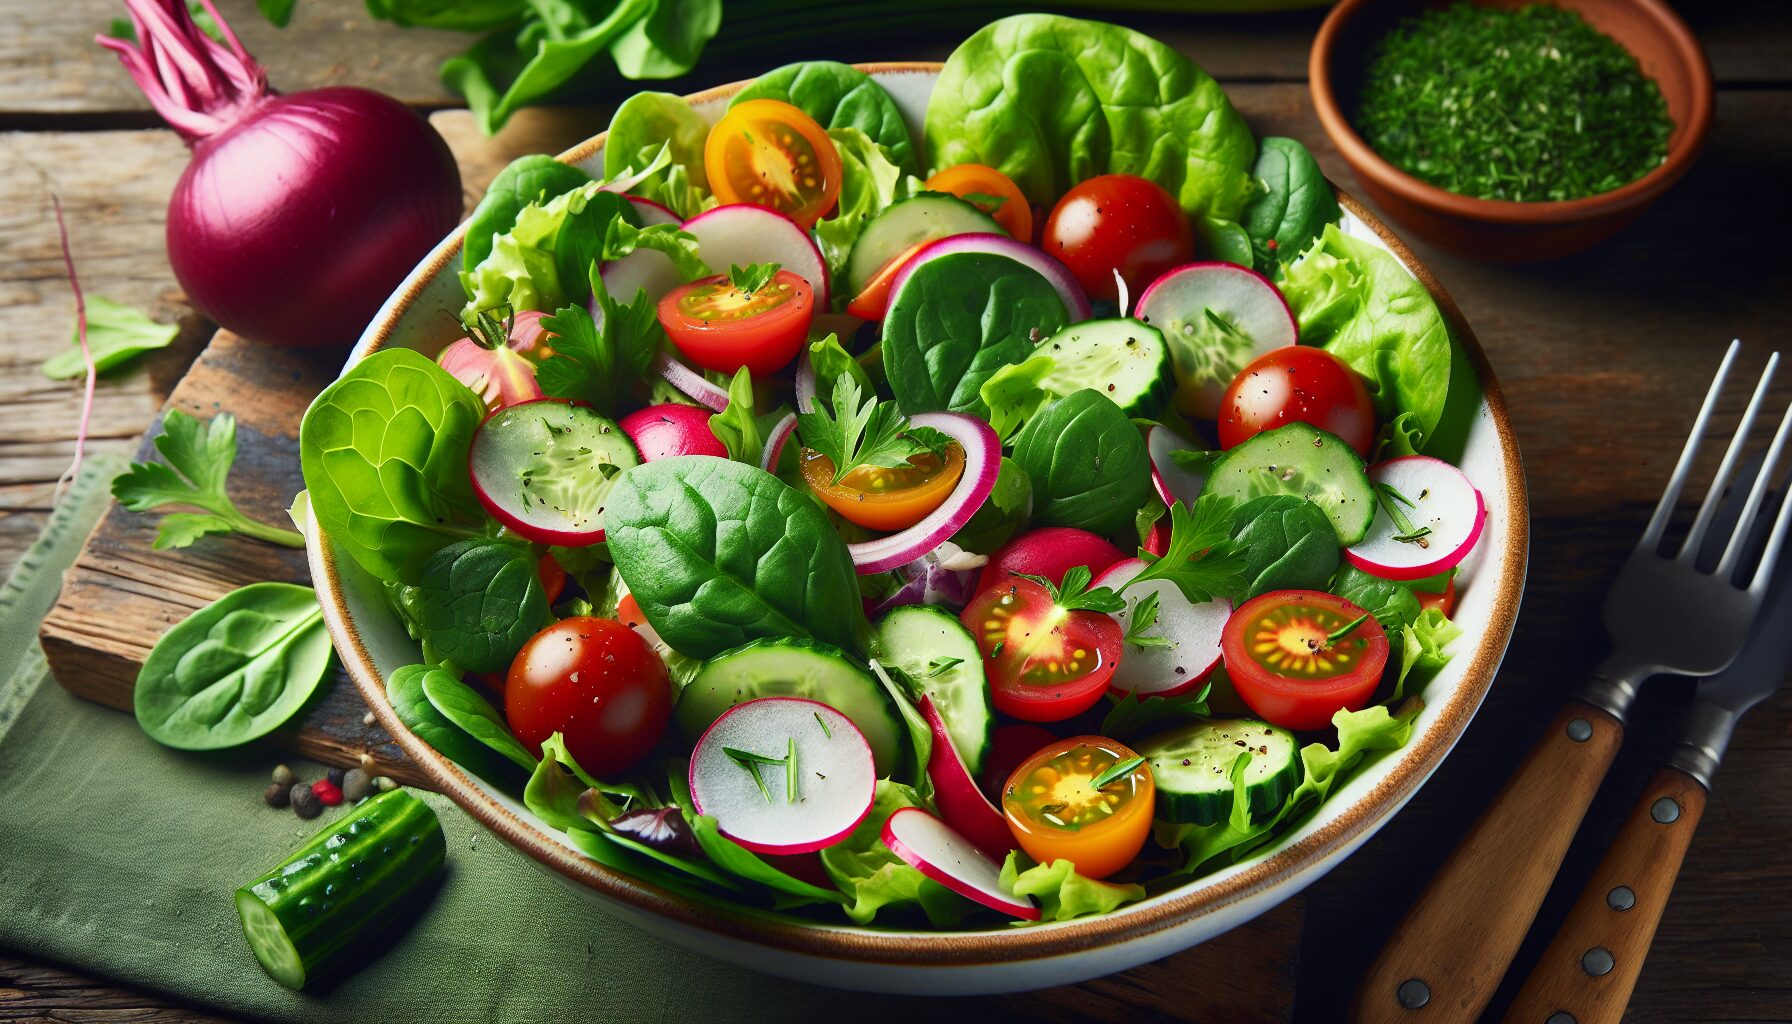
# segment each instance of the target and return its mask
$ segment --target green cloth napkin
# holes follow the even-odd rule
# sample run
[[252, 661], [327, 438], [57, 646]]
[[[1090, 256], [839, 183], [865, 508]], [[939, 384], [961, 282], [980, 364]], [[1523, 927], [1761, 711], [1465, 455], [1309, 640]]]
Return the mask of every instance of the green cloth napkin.
[[[844, 1019], [909, 1021], [942, 1008], [932, 1000], [856, 994], [783, 981], [681, 950], [623, 923], [488, 832], [443, 797], [425, 795], [441, 819], [448, 840], [447, 879], [415, 924], [368, 951], [362, 968], [321, 991], [287, 992], [264, 975], [245, 944], [232, 900], [233, 889], [279, 861], [338, 812], [308, 823], [261, 800], [279, 752], [259, 746], [223, 755], [195, 755], [162, 748], [143, 735], [131, 716], [75, 698], [50, 681], [34, 635], [83, 539], [106, 504], [106, 483], [119, 466], [97, 459], [63, 501], [50, 527], [0, 592], [0, 946], [242, 1016], [298, 1021], [528, 1021], [565, 1019], [639, 1021]], [[286, 757], [301, 778], [316, 778], [322, 767]]]

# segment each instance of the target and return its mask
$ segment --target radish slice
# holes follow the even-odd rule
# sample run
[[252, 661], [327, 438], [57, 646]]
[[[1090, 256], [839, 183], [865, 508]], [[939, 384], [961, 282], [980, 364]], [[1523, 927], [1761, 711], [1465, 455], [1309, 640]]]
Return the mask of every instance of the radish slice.
[[687, 366], [668, 353], [663, 352], [655, 358], [653, 369], [663, 377], [678, 391], [716, 412], [724, 411], [730, 402], [726, 389], [711, 382], [699, 372]]
[[[927, 771], [935, 786], [935, 801], [944, 821], [989, 856], [1000, 862], [1017, 844], [1004, 816], [980, 790], [954, 745], [944, 720], [928, 694], [919, 700], [919, 709], [934, 736]], [[881, 667], [873, 662], [873, 669], [881, 674]]]
[[769, 433], [761, 459], [761, 467], [764, 471], [775, 473], [784, 446], [796, 428], [797, 422], [796, 413], [788, 413], [777, 422]]
[[[1128, 606], [1113, 616], [1125, 628], [1129, 629], [1134, 611], [1149, 592], [1157, 594], [1159, 607], [1157, 619], [1143, 634], [1168, 640], [1169, 647], [1128, 645], [1110, 682], [1110, 692], [1120, 695], [1135, 693], [1142, 699], [1149, 696], [1172, 697], [1192, 692], [1211, 675], [1220, 660], [1222, 632], [1232, 612], [1232, 604], [1223, 598], [1192, 605], [1172, 582], [1150, 579], [1124, 594]], [[1094, 584], [1118, 591], [1145, 569], [1144, 561], [1130, 558], [1111, 567], [1095, 579]]]
[[965, 449], [965, 466], [958, 484], [942, 503], [913, 527], [874, 540], [848, 545], [859, 575], [870, 575], [890, 570], [920, 558], [954, 535], [977, 512], [993, 489], [1000, 467], [1000, 440], [987, 423], [973, 417], [950, 413], [925, 413], [910, 417], [911, 425], [936, 429], [956, 440]]
[[[828, 847], [849, 835], [871, 809], [877, 775], [871, 749], [852, 720], [830, 706], [808, 698], [771, 697], [742, 702], [722, 714], [703, 734], [693, 751], [688, 778], [694, 809], [715, 819], [721, 832], [743, 847], [756, 852], [785, 855], [804, 853]], [[741, 752], [775, 760], [788, 758], [793, 751], [797, 764], [793, 773], [785, 765], [738, 761]], [[788, 783], [793, 774], [796, 782], [794, 793]]]
[[643, 227], [653, 226], [659, 224], [678, 224], [682, 221], [671, 209], [655, 201], [631, 195], [624, 197], [630, 202], [640, 219]]
[[1197, 470], [1179, 463], [1172, 454], [1177, 451], [1201, 451], [1198, 446], [1162, 425], [1152, 425], [1146, 432], [1147, 449], [1152, 469], [1152, 481], [1157, 494], [1167, 508], [1178, 501], [1191, 508], [1204, 489], [1206, 478], [1206, 470]]
[[889, 293], [893, 302], [917, 267], [942, 256], [965, 252], [987, 253], [1007, 257], [1034, 270], [1047, 279], [1058, 293], [1069, 313], [1069, 322], [1074, 323], [1090, 319], [1093, 314], [1089, 300], [1074, 276], [1063, 264], [1040, 249], [1005, 235], [993, 233], [966, 233], [947, 237], [928, 244], [910, 258], [894, 280]]
[[809, 234], [788, 217], [764, 207], [750, 204], [730, 204], [716, 207], [685, 222], [682, 229], [697, 237], [700, 255], [714, 273], [727, 274], [731, 266], [771, 262], [804, 278], [816, 292], [816, 309], [828, 309], [830, 300], [828, 276], [822, 256]]
[[557, 399], [540, 399], [507, 407], [492, 414], [478, 428], [469, 447], [468, 470], [475, 496], [493, 517], [528, 540], [559, 546], [586, 546], [604, 541], [603, 507], [620, 473], [639, 464], [638, 452], [620, 427], [588, 406]]
[[668, 403], [638, 410], [620, 421], [619, 426], [634, 444], [644, 462], [681, 455], [703, 455], [728, 458], [727, 449], [709, 427], [710, 410], [700, 407]]
[[[1388, 460], [1371, 468], [1368, 475], [1380, 494], [1376, 513], [1366, 539], [1343, 552], [1352, 565], [1366, 572], [1391, 580], [1415, 580], [1438, 574], [1461, 563], [1475, 547], [1484, 527], [1487, 515], [1484, 497], [1458, 468], [1433, 457], [1411, 455]], [[1417, 529], [1429, 529], [1429, 533], [1416, 540], [1396, 540], [1404, 531], [1389, 514], [1390, 503]], [[1391, 488], [1399, 497], [1382, 489]]]
[[883, 841], [896, 855], [927, 877], [980, 904], [1024, 920], [1040, 920], [1040, 911], [1029, 899], [1011, 894], [1000, 883], [1000, 866], [984, 854], [969, 840], [923, 809], [916, 807], [905, 807], [894, 812], [885, 824], [882, 835]]
[[1260, 354], [1298, 342], [1298, 327], [1293, 313], [1278, 289], [1261, 274], [1235, 264], [1215, 261], [1192, 263], [1170, 270], [1153, 282], [1141, 295], [1134, 315], [1162, 331], [1171, 351], [1177, 383], [1175, 403], [1184, 414], [1215, 420], [1224, 392], [1241, 369]]

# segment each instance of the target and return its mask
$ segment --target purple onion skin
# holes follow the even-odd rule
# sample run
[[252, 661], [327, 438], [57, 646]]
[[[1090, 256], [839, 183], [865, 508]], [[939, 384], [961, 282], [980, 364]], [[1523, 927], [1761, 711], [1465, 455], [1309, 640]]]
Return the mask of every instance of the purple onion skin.
[[363, 88], [337, 87], [262, 98], [228, 129], [194, 142], [194, 157], [177, 184], [169, 205], [166, 236], [173, 272], [190, 299], [208, 318], [251, 340], [295, 347], [338, 347], [351, 345], [408, 273], [458, 222], [462, 208], [460, 173], [444, 140], [420, 115], [391, 98]]

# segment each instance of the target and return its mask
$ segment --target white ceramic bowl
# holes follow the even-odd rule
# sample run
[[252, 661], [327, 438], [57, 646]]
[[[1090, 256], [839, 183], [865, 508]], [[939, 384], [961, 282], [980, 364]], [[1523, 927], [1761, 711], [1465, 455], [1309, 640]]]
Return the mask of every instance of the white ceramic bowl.
[[[395, 668], [419, 661], [420, 651], [385, 602], [379, 585], [316, 530], [307, 531], [310, 563], [329, 629], [345, 666], [383, 724], [443, 792], [502, 837], [591, 896], [599, 907], [664, 938], [723, 960], [799, 980], [870, 991], [969, 994], [1035, 989], [1080, 981], [1160, 959], [1235, 927], [1298, 893], [1355, 850], [1411, 798], [1455, 744], [1490, 687], [1516, 617], [1525, 571], [1528, 531], [1527, 500], [1519, 456], [1499, 389], [1477, 343], [1454, 304], [1408, 250], [1356, 201], [1340, 193], [1346, 232], [1388, 248], [1430, 290], [1477, 369], [1487, 397], [1474, 422], [1462, 468], [1485, 493], [1489, 515], [1478, 553], [1464, 574], [1457, 620], [1465, 631], [1447, 668], [1429, 685], [1408, 746], [1374, 764], [1336, 791], [1308, 823], [1254, 857], [1112, 914], [1057, 924], [967, 932], [898, 931], [838, 924], [789, 924], [696, 904], [590, 862], [519, 803], [441, 757], [406, 730], [386, 702], [383, 680]], [[464, 302], [457, 276], [463, 230], [457, 230], [436, 247], [385, 305], [349, 357], [349, 364], [382, 347], [407, 346], [433, 354], [457, 333], [439, 311]], [[938, 64], [895, 63], [862, 66], [890, 91], [917, 137]], [[562, 159], [601, 175], [602, 135], [561, 154]], [[714, 121], [742, 82], [691, 96], [697, 111]]]

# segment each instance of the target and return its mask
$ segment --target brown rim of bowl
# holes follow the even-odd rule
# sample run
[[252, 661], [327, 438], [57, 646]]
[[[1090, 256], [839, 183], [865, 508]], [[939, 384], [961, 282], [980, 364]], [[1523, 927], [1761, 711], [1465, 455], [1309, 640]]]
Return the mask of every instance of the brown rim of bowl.
[[1588, 220], [1645, 204], [1674, 184], [1687, 171], [1701, 149], [1713, 116], [1714, 88], [1707, 59], [1695, 35], [1662, 0], [1631, 0], [1638, 14], [1652, 20], [1669, 38], [1678, 60], [1691, 72], [1691, 103], [1687, 119], [1678, 124], [1665, 162], [1642, 177], [1616, 189], [1576, 200], [1527, 202], [1483, 199], [1451, 192], [1414, 177], [1380, 156], [1356, 131], [1334, 92], [1331, 71], [1336, 41], [1349, 19], [1377, 0], [1343, 0], [1334, 7], [1320, 27], [1310, 51], [1308, 67], [1310, 92], [1321, 124], [1352, 168], [1410, 203], [1470, 219], [1512, 225], [1554, 225]]
[[[660, 916], [679, 926], [809, 956], [893, 966], [970, 966], [1058, 956], [1139, 939], [1261, 893], [1278, 880], [1310, 869], [1345, 845], [1360, 838], [1415, 792], [1456, 742], [1488, 691], [1511, 634], [1522, 592], [1528, 541], [1528, 503], [1521, 462], [1503, 396], [1479, 345], [1455, 303], [1405, 245], [1355, 199], [1339, 191], [1341, 205], [1371, 228], [1429, 291], [1468, 355], [1482, 386], [1498, 437], [1507, 481], [1508, 536], [1500, 558], [1502, 580], [1490, 618], [1492, 627], [1470, 656], [1462, 683], [1439, 710], [1435, 728], [1403, 750], [1391, 772], [1364, 798], [1315, 833], [1234, 876], [1152, 904], [1092, 918], [1034, 928], [930, 933], [925, 943], [903, 934], [842, 925], [786, 923], [696, 903], [588, 860], [486, 796], [465, 772], [419, 740], [397, 717], [385, 697], [384, 682], [353, 623], [345, 615], [333, 548], [313, 524], [308, 556], [329, 630], [347, 671], [386, 730], [442, 792], [475, 819], [548, 868], [631, 910]], [[439, 252], [376, 323], [356, 358], [378, 349], [423, 288], [459, 251], [453, 245]], [[866, 72], [929, 73], [942, 67], [932, 61], [858, 64]], [[559, 155], [568, 162], [590, 156], [603, 141], [602, 134]], [[692, 94], [694, 103], [728, 96], [747, 84], [743, 81]]]

